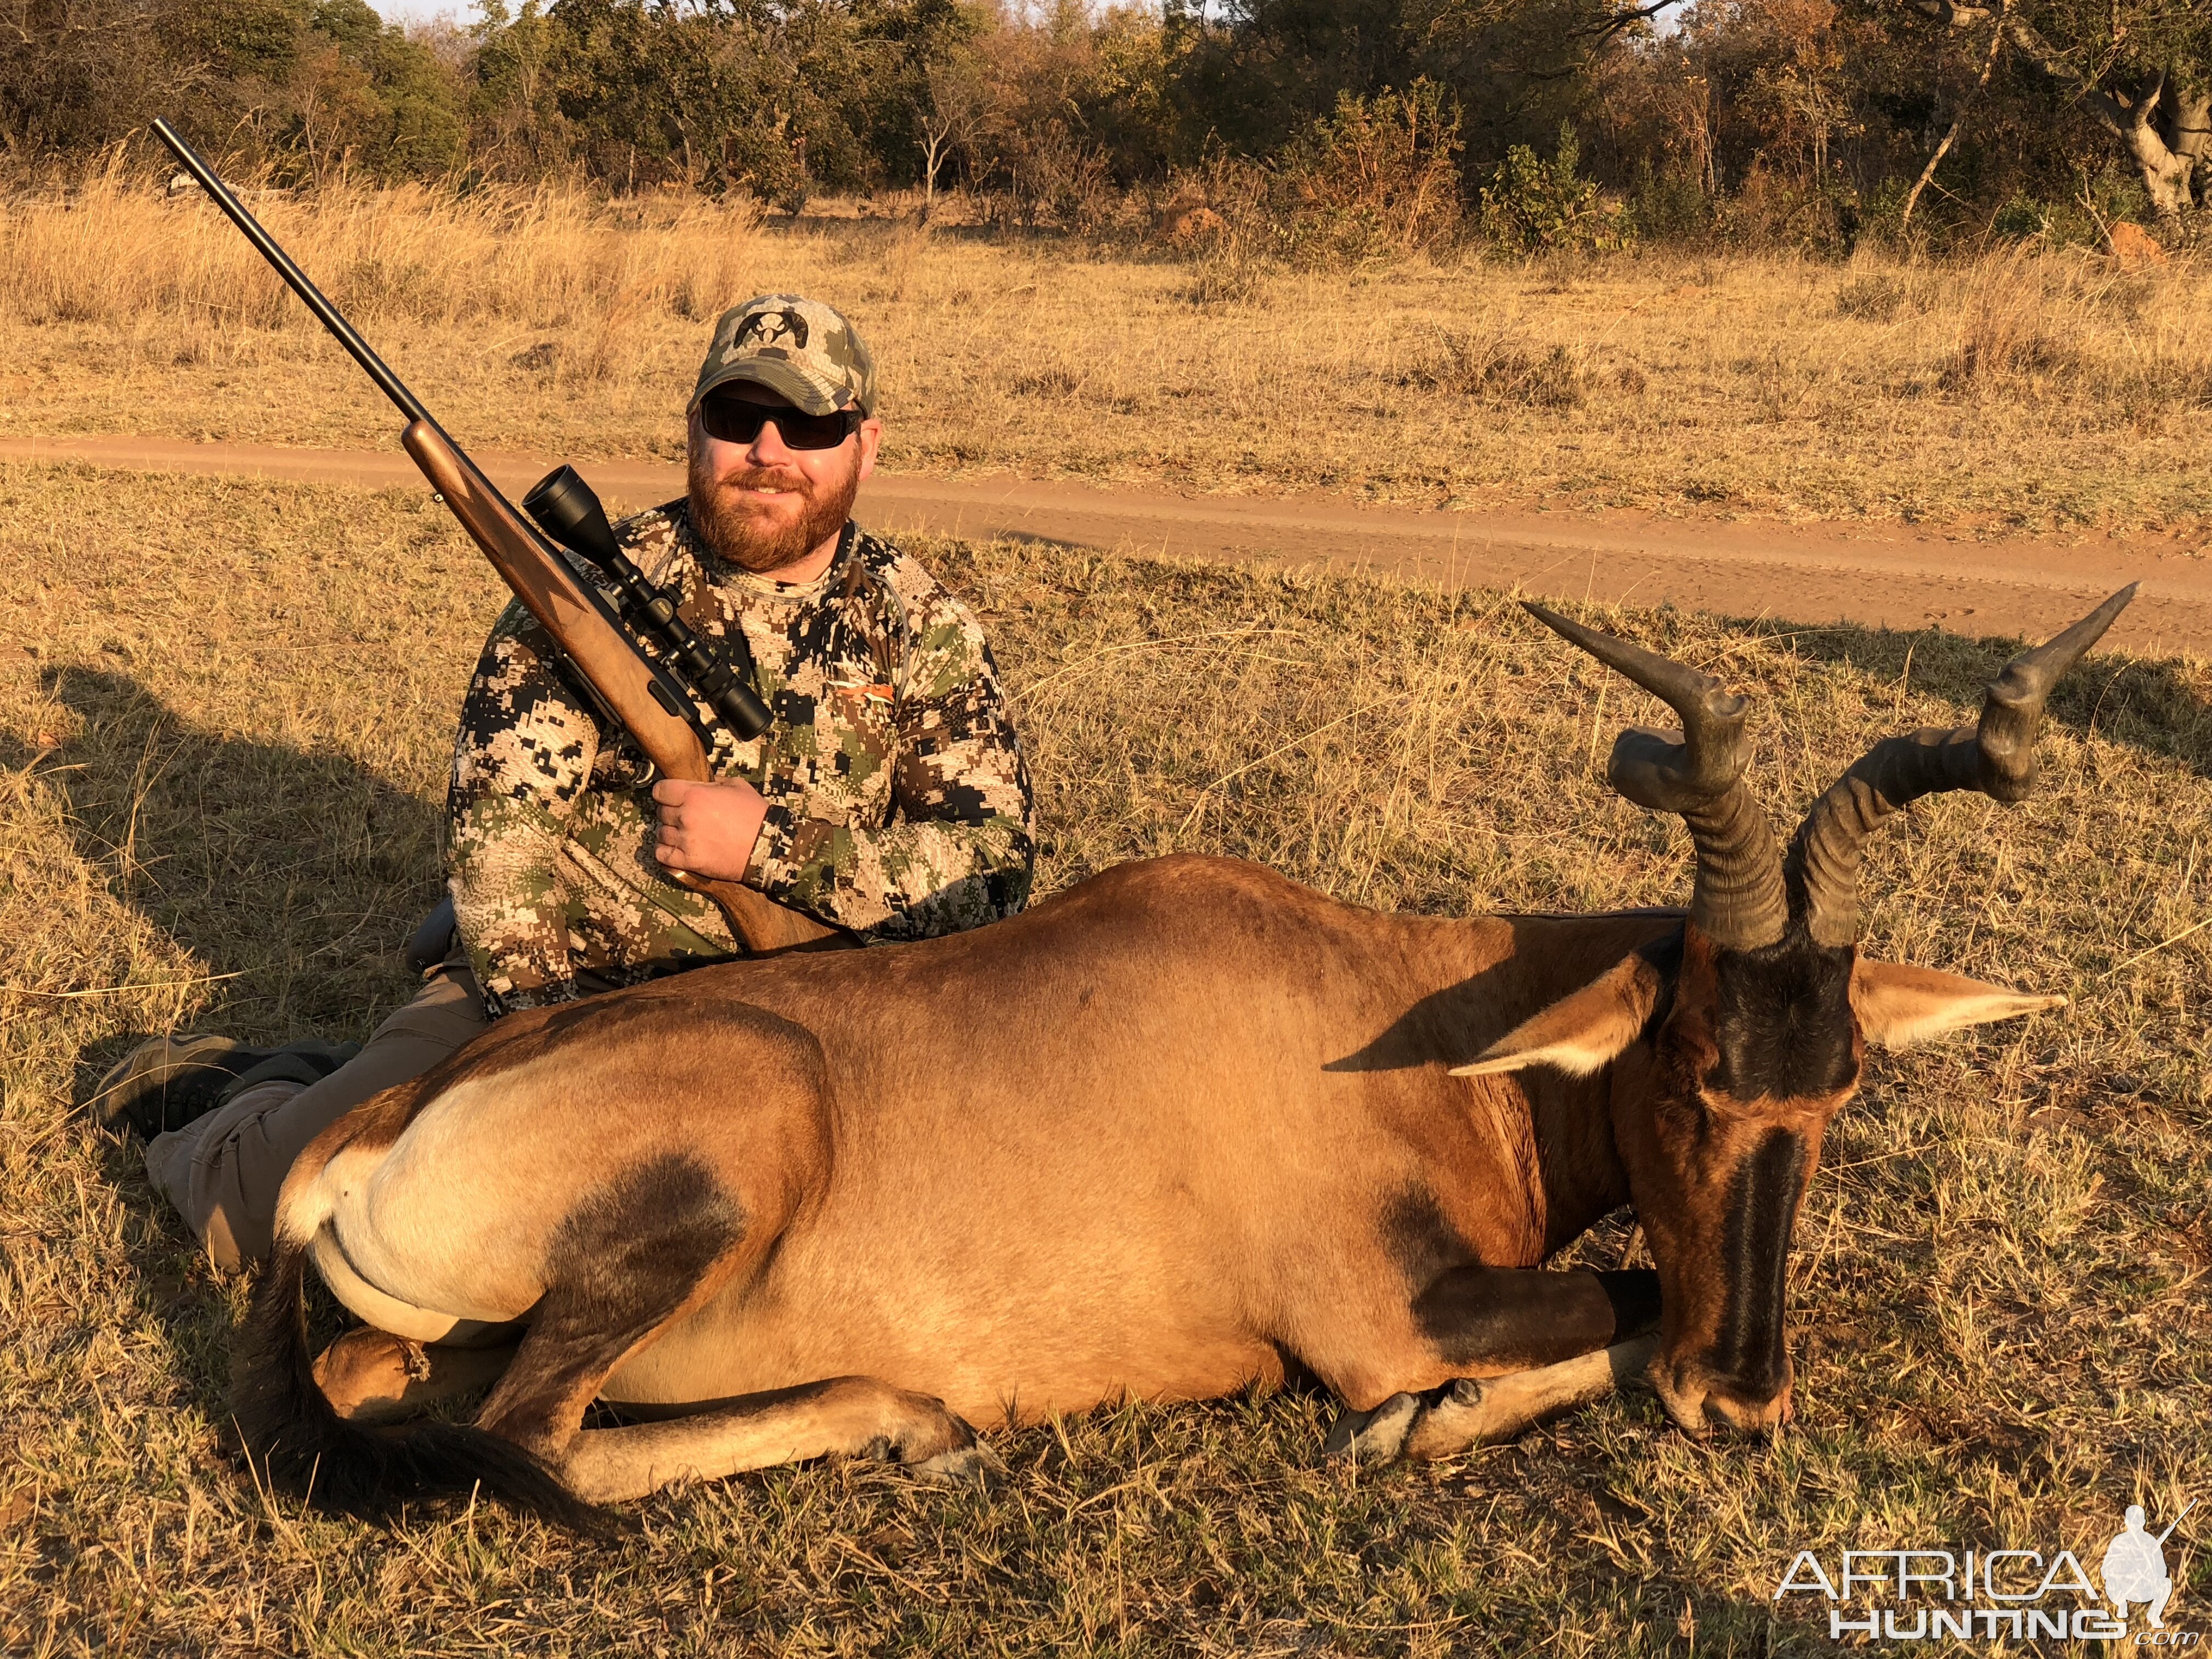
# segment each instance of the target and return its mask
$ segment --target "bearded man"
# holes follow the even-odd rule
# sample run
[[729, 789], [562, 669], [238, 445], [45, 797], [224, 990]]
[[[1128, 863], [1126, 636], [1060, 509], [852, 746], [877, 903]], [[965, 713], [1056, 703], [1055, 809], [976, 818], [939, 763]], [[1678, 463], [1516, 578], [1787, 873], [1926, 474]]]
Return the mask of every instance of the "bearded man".
[[690, 404], [688, 494], [616, 527], [627, 551], [703, 639], [743, 635], [774, 722], [754, 740], [717, 736], [709, 783], [657, 781], [628, 734], [605, 721], [527, 611], [512, 604], [492, 630], [464, 706], [448, 795], [449, 911], [433, 918], [410, 948], [426, 984], [362, 1047], [307, 1042], [258, 1050], [216, 1036], [163, 1037], [139, 1046], [102, 1083], [101, 1103], [146, 1134], [149, 1174], [225, 1269], [267, 1255], [276, 1197], [289, 1164], [321, 1129], [376, 1092], [422, 1073], [509, 1011], [572, 1000], [740, 954], [720, 908], [673, 875], [737, 880], [869, 943], [927, 938], [1012, 915], [1027, 902], [1034, 858], [1030, 788], [986, 641], [975, 617], [909, 557], [849, 520], [881, 441], [872, 358], [848, 319], [825, 304], [779, 294], [756, 298], [720, 318]]

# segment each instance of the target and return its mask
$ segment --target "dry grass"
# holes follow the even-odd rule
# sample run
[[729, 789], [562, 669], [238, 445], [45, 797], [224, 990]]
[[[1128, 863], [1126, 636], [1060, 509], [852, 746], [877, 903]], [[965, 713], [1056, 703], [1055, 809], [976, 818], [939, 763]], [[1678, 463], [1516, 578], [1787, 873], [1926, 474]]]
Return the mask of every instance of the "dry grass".
[[[1463, 506], [1640, 507], [1680, 513], [1923, 520], [1973, 528], [2203, 526], [2212, 504], [2212, 278], [2200, 264], [2124, 275], [2088, 255], [2000, 254], [1960, 267], [1626, 256], [1515, 267], [1455, 261], [1342, 276], [1085, 258], [1079, 246], [847, 218], [763, 223], [751, 210], [667, 200], [611, 208], [552, 191], [446, 199], [413, 190], [263, 203], [267, 220], [465, 442], [581, 455], [677, 453], [682, 403], [714, 313], [757, 290], [799, 289], [849, 309], [885, 366], [893, 466], [927, 472], [1000, 469], [1243, 493], [1317, 488], [1371, 499]], [[0, 431], [137, 433], [339, 447], [390, 444], [392, 413], [214, 211], [194, 195], [169, 202], [97, 182], [73, 196], [0, 204]]]
[[[2100, 655], [2059, 695], [2033, 803], [1932, 799], [1869, 860], [1875, 950], [2073, 995], [2070, 1012], [1875, 1064], [1867, 1091], [1832, 1133], [1793, 1265], [1800, 1420], [1775, 1443], [1692, 1447], [1632, 1396], [1479, 1455], [1371, 1474], [1318, 1466], [1325, 1403], [1297, 1394], [1100, 1413], [1011, 1440], [1012, 1480], [992, 1494], [942, 1493], [861, 1463], [785, 1470], [660, 1496], [619, 1546], [582, 1547], [486, 1505], [414, 1514], [387, 1534], [265, 1499], [229, 1449], [221, 1382], [237, 1294], [200, 1266], [147, 1189], [132, 1152], [73, 1107], [132, 1033], [178, 1024], [264, 1036], [362, 1032], [408, 991], [392, 953], [437, 880], [434, 826], [453, 714], [496, 587], [441, 513], [417, 494], [0, 467], [0, 1648], [12, 1653], [1074, 1654], [1819, 1653], [1832, 1650], [1801, 1598], [1778, 1621], [1769, 1594], [1794, 1550], [1937, 1542], [2097, 1547], [2130, 1498], [2165, 1514], [2212, 1484], [2212, 930], [2154, 948], [2212, 917], [2212, 670]], [[1682, 832], [1609, 796], [1595, 768], [1613, 726], [1652, 712], [1497, 599], [948, 542], [923, 551], [989, 615], [1042, 787], [1046, 885], [1171, 847], [1244, 852], [1352, 899], [1440, 911], [1665, 902], [1686, 890]], [[2003, 650], [1950, 636], [1736, 626], [1647, 612], [1615, 622], [1758, 690], [1760, 787], [1779, 812], [1796, 810], [1879, 732], [1960, 718]], [[2212, 1575], [2191, 1544], [2172, 1623], [2201, 1627]]]

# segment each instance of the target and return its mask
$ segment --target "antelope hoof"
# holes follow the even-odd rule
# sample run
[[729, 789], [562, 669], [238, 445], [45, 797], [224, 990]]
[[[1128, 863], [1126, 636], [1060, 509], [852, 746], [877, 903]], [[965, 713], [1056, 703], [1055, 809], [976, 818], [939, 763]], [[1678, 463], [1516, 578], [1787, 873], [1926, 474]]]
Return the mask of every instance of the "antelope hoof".
[[916, 1425], [890, 1450], [902, 1467], [916, 1480], [932, 1484], [985, 1486], [1005, 1472], [1004, 1465], [967, 1421], [933, 1401], [934, 1420], [926, 1425]]
[[1394, 1395], [1371, 1411], [1362, 1413], [1347, 1407], [1339, 1415], [1324, 1444], [1324, 1456], [1345, 1456], [1358, 1463], [1381, 1463], [1399, 1456], [1407, 1445], [1407, 1434], [1421, 1408], [1420, 1399], [1409, 1392]]
[[1449, 1456], [1480, 1444], [1513, 1438], [1527, 1425], [1524, 1416], [1504, 1409], [1480, 1380], [1462, 1377], [1425, 1402], [1407, 1436], [1402, 1455], [1410, 1458], [1429, 1460]]
[[951, 1449], [907, 1466], [908, 1474], [920, 1481], [945, 1486], [968, 1486], [984, 1489], [1006, 1474], [1005, 1464], [992, 1449], [978, 1438], [968, 1445]]

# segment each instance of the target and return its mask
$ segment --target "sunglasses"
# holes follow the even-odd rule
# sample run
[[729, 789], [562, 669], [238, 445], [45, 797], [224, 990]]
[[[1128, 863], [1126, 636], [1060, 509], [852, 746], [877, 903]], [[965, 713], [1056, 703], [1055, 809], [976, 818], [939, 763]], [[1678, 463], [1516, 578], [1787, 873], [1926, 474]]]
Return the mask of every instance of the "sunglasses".
[[750, 446], [757, 439], [763, 427], [773, 422], [785, 445], [794, 450], [823, 450], [839, 447], [857, 430], [865, 417], [859, 410], [842, 410], [825, 415], [810, 415], [787, 406], [760, 404], [736, 398], [709, 397], [700, 406], [701, 422], [707, 434], [718, 441]]

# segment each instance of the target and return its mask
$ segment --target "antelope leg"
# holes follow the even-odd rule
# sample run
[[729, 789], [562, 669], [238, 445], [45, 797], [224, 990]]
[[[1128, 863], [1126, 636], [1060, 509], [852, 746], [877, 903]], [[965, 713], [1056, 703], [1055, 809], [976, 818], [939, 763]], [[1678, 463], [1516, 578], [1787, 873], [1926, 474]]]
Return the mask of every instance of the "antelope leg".
[[1377, 1372], [1407, 1385], [1368, 1411], [1346, 1410], [1331, 1430], [1324, 1451], [1366, 1462], [1383, 1462], [1402, 1455], [1438, 1456], [1474, 1443], [1513, 1437], [1536, 1419], [1601, 1397], [1615, 1385], [1606, 1356], [1631, 1352], [1630, 1339], [1657, 1324], [1661, 1308], [1657, 1273], [1650, 1270], [1593, 1272], [1468, 1267], [1447, 1271], [1423, 1290], [1411, 1304], [1419, 1346], [1374, 1356], [1364, 1379], [1354, 1378], [1348, 1394], [1375, 1398]]
[[1370, 1412], [1345, 1411], [1331, 1431], [1324, 1452], [1366, 1462], [1383, 1462], [1399, 1456], [1433, 1459], [1452, 1455], [1476, 1445], [1509, 1441], [1538, 1422], [1601, 1399], [1644, 1375], [1660, 1340], [1656, 1333], [1561, 1361], [1486, 1379], [1462, 1378], [1423, 1395], [1407, 1392], [1394, 1395]]
[[607, 1504], [640, 1498], [676, 1480], [711, 1479], [828, 1455], [872, 1456], [897, 1461], [922, 1479], [948, 1481], [981, 1480], [999, 1464], [969, 1425], [935, 1398], [902, 1390], [869, 1376], [847, 1376], [742, 1397], [693, 1414], [649, 1423], [577, 1432], [556, 1463], [562, 1481], [587, 1502]]
[[514, 1342], [489, 1347], [465, 1347], [418, 1343], [364, 1326], [340, 1335], [314, 1362], [315, 1380], [340, 1416], [366, 1425], [397, 1422], [419, 1414], [440, 1401], [482, 1391], [500, 1378], [516, 1352]]
[[1474, 1446], [1513, 1439], [1534, 1425], [1566, 1411], [1591, 1404], [1642, 1378], [1658, 1348], [1659, 1337], [1652, 1334], [1563, 1362], [1487, 1379], [1461, 1379], [1422, 1402], [1407, 1431], [1401, 1455], [1430, 1460], [1449, 1455]]

